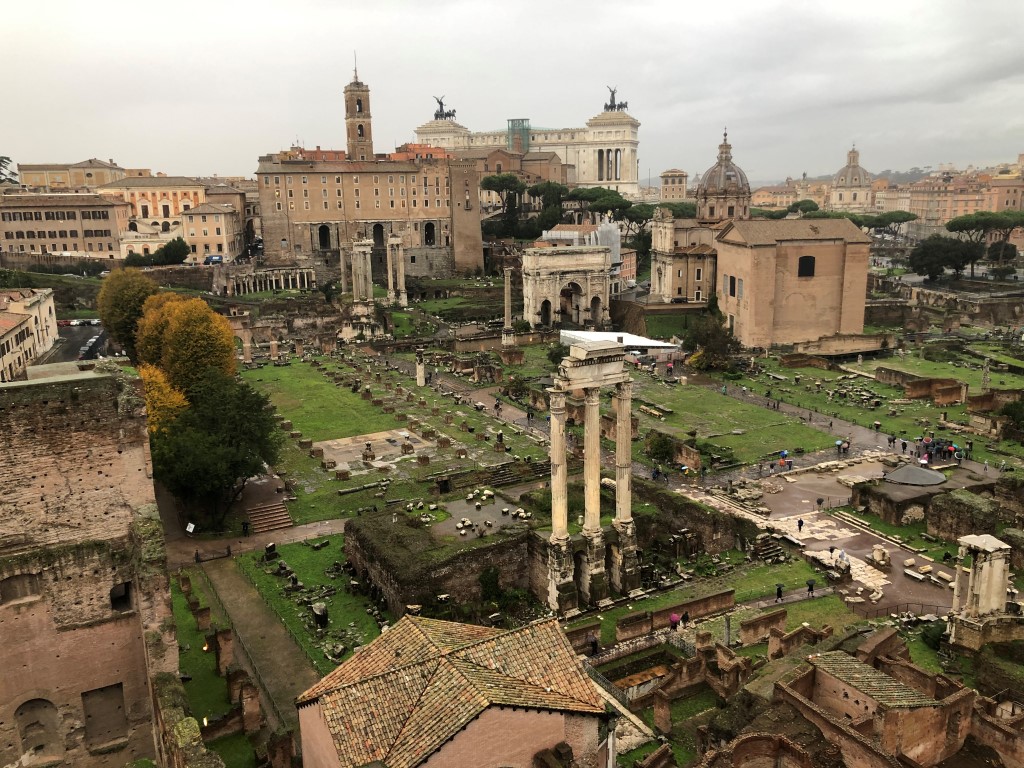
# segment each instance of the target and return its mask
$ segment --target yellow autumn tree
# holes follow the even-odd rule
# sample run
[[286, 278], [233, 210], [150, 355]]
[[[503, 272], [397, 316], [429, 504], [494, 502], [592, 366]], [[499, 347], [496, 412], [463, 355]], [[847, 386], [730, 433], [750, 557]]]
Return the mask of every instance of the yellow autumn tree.
[[173, 305], [183, 302], [185, 298], [179, 294], [167, 291], [148, 297], [142, 307], [142, 317], [138, 320], [135, 338], [135, 350], [140, 363], [158, 367], [162, 366], [163, 348], [163, 340]]
[[169, 424], [181, 413], [188, 408], [188, 403], [183, 393], [171, 386], [162, 370], [152, 365], [144, 364], [139, 367], [139, 373], [144, 385], [144, 391], [148, 417], [148, 427], [151, 434], [167, 430]]
[[215, 368], [230, 376], [236, 373], [236, 362], [233, 330], [226, 318], [214, 312], [202, 299], [195, 298], [167, 304], [161, 311], [167, 313], [166, 326], [163, 332], [160, 367], [166, 375], [171, 385], [185, 393], [186, 399], [194, 386], [210, 368]]

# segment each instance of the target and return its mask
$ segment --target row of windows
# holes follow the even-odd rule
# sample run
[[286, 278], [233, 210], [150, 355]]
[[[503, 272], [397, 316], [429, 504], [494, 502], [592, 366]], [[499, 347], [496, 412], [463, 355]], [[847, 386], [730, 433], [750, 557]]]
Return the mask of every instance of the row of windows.
[[[272, 185], [281, 186], [281, 176], [275, 174]], [[271, 176], [264, 175], [264, 186], [271, 186]], [[441, 176], [434, 176], [434, 187], [440, 187]], [[323, 174], [320, 178], [321, 184], [327, 185], [329, 177]], [[395, 184], [395, 175], [387, 175], [387, 183]], [[406, 184], [406, 175], [398, 175], [399, 184]], [[293, 177], [286, 174], [285, 179], [286, 185], [291, 186]], [[423, 175], [423, 187], [429, 186], [429, 179], [428, 175]], [[338, 175], [334, 177], [334, 184], [342, 184], [342, 176]], [[411, 185], [417, 185], [418, 175], [411, 175]], [[380, 176], [375, 174], [372, 178], [375, 185], [380, 183]], [[308, 184], [308, 176], [302, 176], [300, 182], [304, 185]], [[360, 184], [359, 176], [352, 176], [352, 183]], [[449, 177], [445, 176], [444, 181], [446, 187], [451, 185]]]
[[52, 239], [58, 237], [64, 238], [65, 237], [78, 238], [78, 230], [63, 230], [51, 231], [43, 232], [45, 231], [30, 231], [27, 233], [20, 231], [16, 233], [12, 231], [5, 231], [4, 235], [6, 239], [32, 239], [37, 238], [42, 239], [47, 237]]
[[[206, 223], [208, 219], [206, 214], [201, 215], [201, 222]], [[219, 223], [220, 219], [220, 214], [214, 214], [214, 221]], [[189, 215], [188, 217], [189, 223], [194, 223], [194, 215]]]
[[[27, 231], [18, 230], [13, 232], [9, 231], [5, 231], [5, 239], [42, 239], [60, 237], [70, 237], [75, 238], [79, 235], [77, 230], [63, 231], [46, 231], [42, 230], [34, 231], [31, 230]], [[84, 230], [83, 237], [87, 238], [100, 237], [110, 237], [112, 234], [111, 230], [106, 229], [104, 230]]]
[[[56, 252], [61, 251], [65, 252], [82, 250], [77, 242], [71, 242], [69, 247], [69, 243], [62, 243], [59, 249], [57, 243], [51, 243], [49, 250]], [[100, 252], [105, 251], [111, 252], [114, 251], [112, 242], [107, 242], [104, 250], [102, 241], [99, 243], [87, 242], [84, 250]], [[14, 244], [9, 245], [8, 252], [12, 253], [17, 252], [26, 253], [26, 247], [24, 243], [19, 243], [16, 248]], [[29, 245], [28, 252], [34, 253], [36, 248], [35, 243]], [[43, 254], [47, 252], [47, 247], [45, 243], [40, 245], [40, 250]]]
[[[215, 230], [215, 235], [220, 236], [222, 233], [222, 229], [218, 226]], [[208, 237], [209, 229], [202, 229], [202, 237]], [[196, 230], [190, 230], [189, 235], [191, 237], [196, 237]]]
[[[373, 188], [374, 197], [381, 197], [380, 188]], [[302, 189], [302, 198], [309, 198], [309, 189]], [[336, 188], [336, 197], [343, 197], [343, 192], [342, 188]], [[321, 196], [326, 199], [329, 195], [327, 189], [321, 189]], [[406, 188], [399, 188], [399, 194], [402, 198], [406, 196]], [[288, 189], [286, 195], [289, 199], [294, 197], [293, 190]], [[388, 188], [388, 195], [393, 198], [395, 194], [394, 188]], [[440, 195], [441, 192], [439, 187], [434, 187], [434, 195]], [[354, 189], [354, 197], [360, 197], [360, 189]], [[417, 188], [412, 188], [412, 196], [416, 197], [418, 192]], [[424, 186], [424, 197], [429, 193], [429, 188]], [[280, 191], [276, 191], [275, 197], [280, 197]], [[203, 221], [207, 220], [204, 215]]]
[[[700, 267], [695, 268], [694, 277], [695, 282], [699, 282], [702, 281], [702, 268]], [[679, 269], [677, 272], [677, 277], [682, 279], [683, 275], [683, 270]]]
[[[394, 209], [397, 207], [406, 208], [406, 200], [400, 200], [401, 206], [396, 206], [396, 200], [389, 200], [389, 208]], [[303, 210], [311, 210], [310, 201], [304, 199], [303, 204]], [[343, 200], [338, 200], [335, 207], [339, 210], [344, 210], [343, 204]], [[288, 206], [288, 210], [295, 211], [295, 201], [289, 201]], [[357, 210], [361, 210], [361, 200], [356, 200], [353, 207]], [[422, 208], [430, 208], [430, 203], [429, 199], [424, 199]], [[279, 200], [276, 204], [276, 211], [283, 211], [283, 205]], [[439, 199], [435, 199], [435, 207], [442, 208], [442, 201]], [[325, 200], [322, 204], [324, 211], [329, 209], [329, 202]], [[381, 200], [376, 200], [375, 205], [376, 210], [381, 208]], [[418, 208], [418, 202], [415, 198], [412, 202], [412, 208]], [[450, 202], [445, 199], [443, 207], [450, 207]]]
[[[76, 211], [46, 211], [44, 216], [42, 211], [5, 211], [0, 214], [0, 221], [11, 221], [76, 220], [77, 216]], [[83, 212], [83, 218], [87, 218], [84, 214], [88, 212]]]

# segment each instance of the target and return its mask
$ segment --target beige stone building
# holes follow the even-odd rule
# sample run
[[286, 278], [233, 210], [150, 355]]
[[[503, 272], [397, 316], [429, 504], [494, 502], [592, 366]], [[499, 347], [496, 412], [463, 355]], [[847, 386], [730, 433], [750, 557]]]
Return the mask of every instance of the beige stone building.
[[204, 203], [182, 214], [182, 233], [192, 252], [186, 261], [201, 264], [211, 257], [219, 257], [220, 261], [227, 263], [235, 260], [244, 253], [244, 233], [241, 227], [241, 218], [238, 211], [229, 204]]
[[676, 169], [669, 169], [660, 174], [661, 183], [660, 192], [660, 200], [666, 202], [675, 202], [690, 201], [694, 198], [689, 194], [688, 179], [688, 172]]
[[125, 178], [127, 171], [116, 164], [112, 159], [108, 162], [93, 158], [82, 162], [71, 164], [18, 164], [19, 183], [26, 188], [36, 191], [49, 191], [56, 192], [93, 189], [112, 182]]
[[608, 764], [609, 741], [601, 736], [600, 725], [606, 720], [604, 699], [598, 694], [556, 620], [537, 621], [513, 631], [407, 616], [300, 696], [297, 701], [304, 763], [321, 768], [375, 765], [381, 768], [465, 768], [532, 768], [537, 765], [560, 765], [551, 752], [561, 743], [570, 748], [574, 767], [601, 768]]
[[505, 130], [474, 132], [454, 120], [454, 111], [447, 112], [442, 108], [435, 112], [434, 120], [416, 128], [417, 142], [452, 150], [503, 149], [528, 156], [533, 153], [554, 152], [561, 164], [575, 168], [575, 184], [584, 187], [600, 186], [613, 189], [628, 197], [635, 198], [640, 192], [637, 162], [639, 141], [638, 136], [639, 122], [626, 112], [628, 104], [616, 101], [616, 92], [612, 91], [611, 98], [602, 111], [586, 122], [586, 127], [546, 129], [532, 127], [529, 119], [509, 119]]
[[859, 151], [853, 148], [848, 152], [847, 164], [834, 175], [829, 195], [829, 210], [857, 213], [870, 213], [874, 207], [872, 181], [872, 176], [859, 165]]
[[697, 219], [702, 222], [711, 223], [727, 220], [749, 218], [751, 193], [749, 182], [745, 173], [732, 159], [732, 147], [725, 132], [719, 150], [717, 162], [704, 173], [697, 184], [696, 194], [697, 206]]
[[3, 329], [0, 333], [0, 381], [11, 381], [21, 377], [28, 365], [53, 348], [58, 336], [52, 289], [10, 289], [0, 291], [0, 321]]
[[182, 214], [192, 208], [206, 202], [206, 186], [197, 180], [185, 177], [160, 175], [144, 177], [127, 177], [101, 186], [99, 190], [103, 195], [115, 196], [131, 205], [131, 216], [136, 219], [158, 224], [168, 230], [175, 222], [180, 223]]
[[162, 534], [148, 461], [148, 435], [140, 395], [109, 375], [77, 371], [52, 378], [0, 385], [0, 409], [5, 415], [0, 451], [0, 470], [5, 490], [0, 496], [0, 642], [4, 669], [0, 677], [0, 765], [56, 765], [92, 768], [123, 766], [143, 758], [156, 758], [153, 676], [158, 672], [178, 675], [177, 643], [166, 627], [170, 601], [162, 556]]
[[0, 249], [10, 253], [67, 253], [87, 257], [115, 259], [121, 256], [120, 234], [128, 229], [130, 210], [128, 205], [117, 199], [90, 193], [35, 194], [21, 193], [0, 196]]
[[784, 219], [768, 220], [733, 221], [725, 225], [716, 237], [718, 303], [736, 337], [746, 347], [766, 347], [812, 341], [841, 334], [860, 334], [863, 330], [870, 238], [847, 219]]
[[479, 179], [475, 161], [441, 158], [395, 161], [380, 159], [373, 153], [369, 88], [356, 79], [345, 88], [346, 130], [349, 142], [345, 160], [309, 160], [305, 150], [293, 150], [262, 156], [259, 161], [258, 184], [265, 245], [265, 261], [270, 265], [344, 266], [354, 241], [368, 239], [373, 242], [373, 274], [383, 276], [387, 241], [393, 234], [403, 239], [407, 276], [437, 276], [474, 271], [483, 265], [479, 216]]

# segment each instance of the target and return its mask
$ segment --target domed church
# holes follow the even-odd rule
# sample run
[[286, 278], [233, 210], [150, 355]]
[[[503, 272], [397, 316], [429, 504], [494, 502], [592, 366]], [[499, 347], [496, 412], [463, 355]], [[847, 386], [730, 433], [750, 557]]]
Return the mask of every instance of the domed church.
[[731, 145], [725, 132], [719, 148], [718, 161], [703, 174], [697, 186], [697, 217], [700, 222], [711, 223], [734, 219], [749, 219], [751, 191], [746, 174], [732, 159]]
[[829, 199], [829, 209], [838, 211], [859, 212], [868, 212], [873, 209], [872, 190], [872, 176], [859, 165], [859, 152], [854, 146], [848, 153], [847, 164], [837, 172], [833, 178]]

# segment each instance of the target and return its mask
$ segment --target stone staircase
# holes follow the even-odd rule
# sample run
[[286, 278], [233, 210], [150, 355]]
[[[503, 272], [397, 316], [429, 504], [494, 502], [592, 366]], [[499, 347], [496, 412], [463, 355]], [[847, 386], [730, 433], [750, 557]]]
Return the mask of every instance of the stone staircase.
[[788, 559], [787, 555], [774, 537], [763, 534], [756, 538], [753, 550], [753, 554], [755, 558], [768, 563], [781, 563]]
[[250, 524], [250, 532], [256, 534], [278, 529], [292, 527], [294, 524], [286, 507], [283, 503], [276, 503], [250, 508], [247, 512]]

